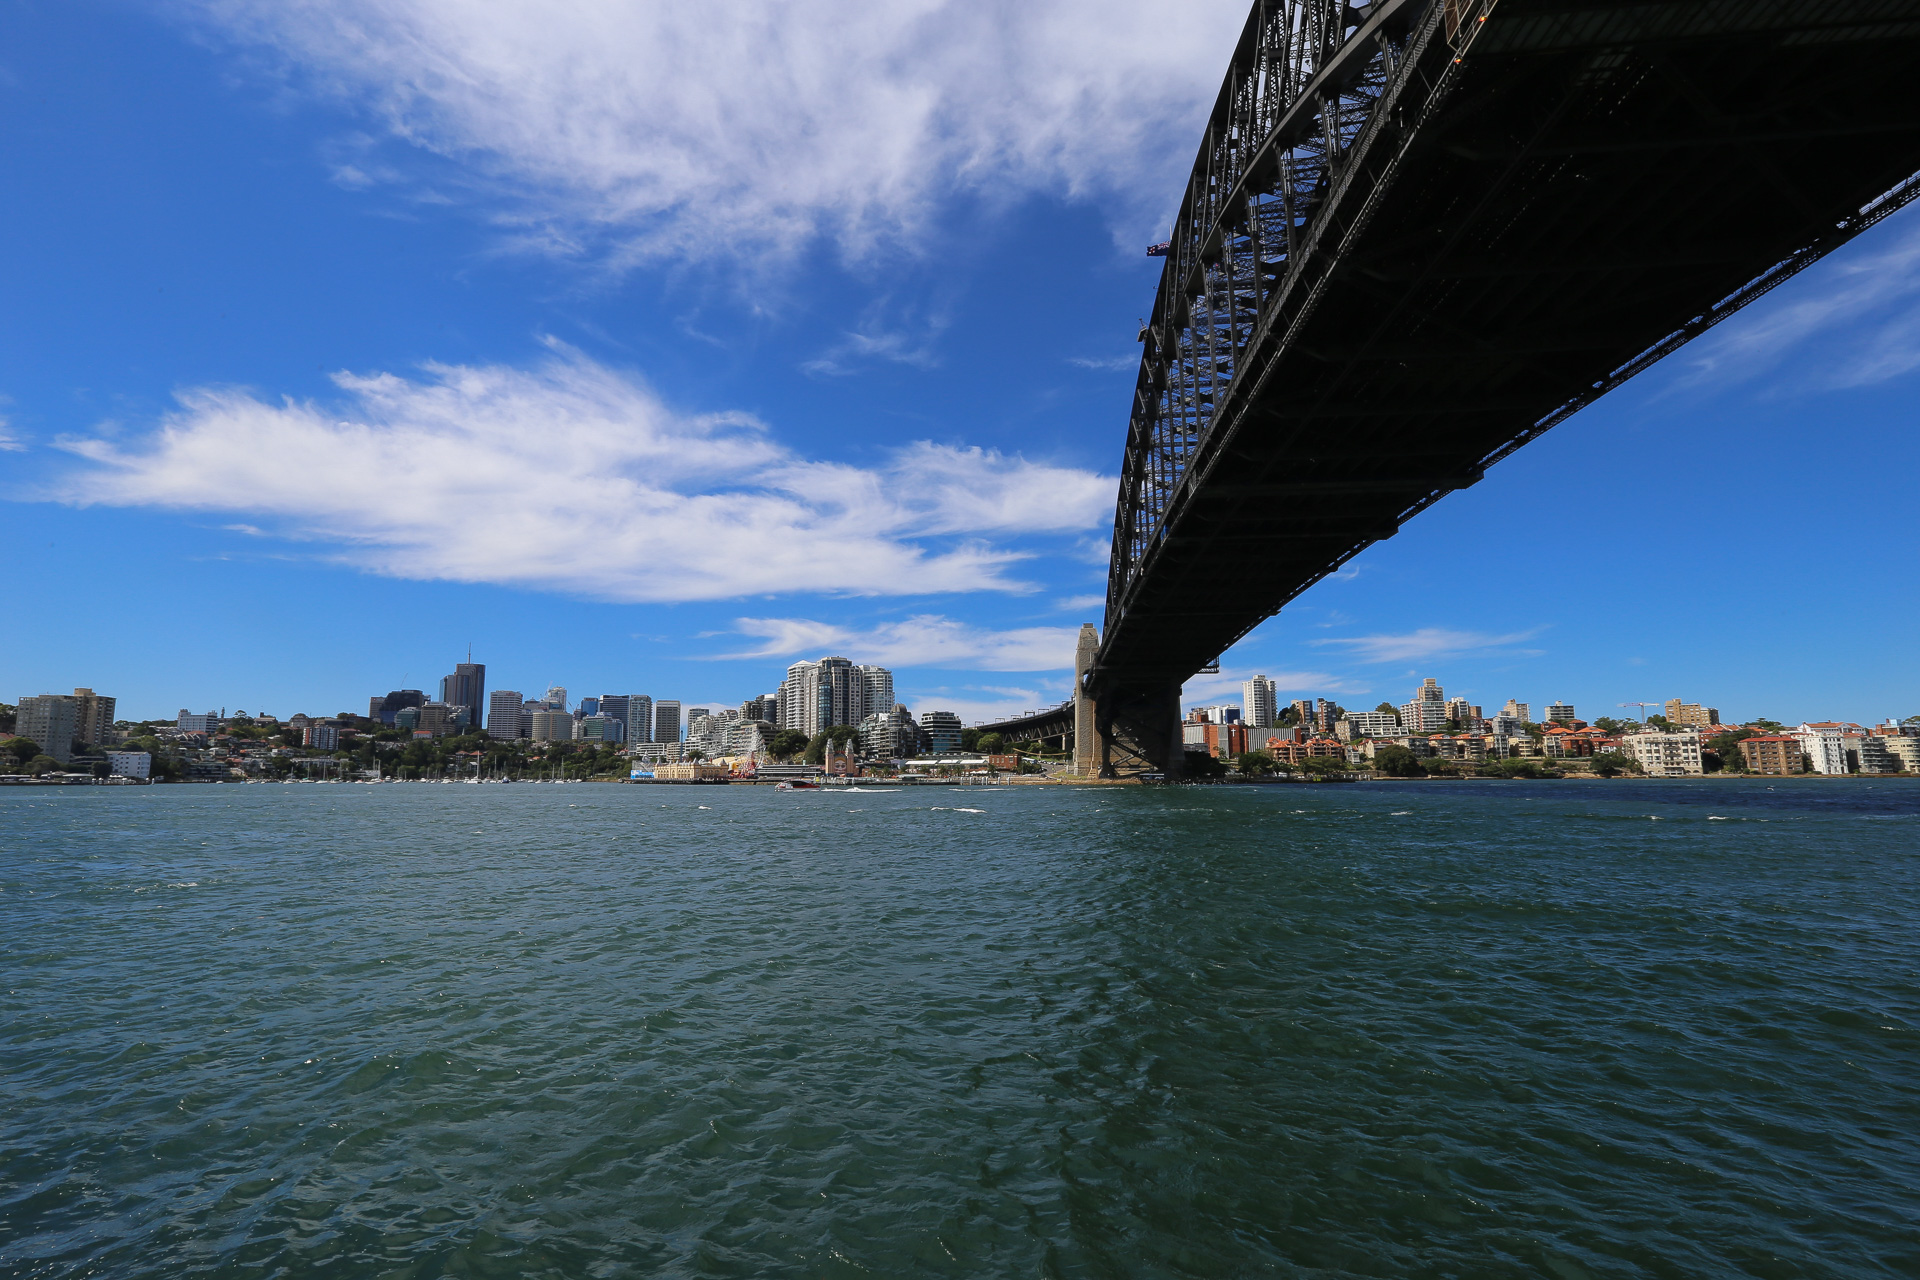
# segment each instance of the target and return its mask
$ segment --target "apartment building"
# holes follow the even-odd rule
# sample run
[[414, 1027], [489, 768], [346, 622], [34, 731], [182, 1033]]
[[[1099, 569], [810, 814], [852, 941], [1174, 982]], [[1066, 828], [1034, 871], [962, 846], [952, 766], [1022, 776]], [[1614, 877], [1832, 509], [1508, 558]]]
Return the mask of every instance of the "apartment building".
[[1748, 771], [1769, 776], [1789, 776], [1801, 773], [1803, 757], [1799, 741], [1789, 734], [1751, 736], [1737, 743]]
[[1622, 744], [1627, 753], [1637, 760], [1648, 777], [1678, 777], [1703, 775], [1700, 735], [1690, 732], [1643, 732], [1625, 735]]
[[1720, 715], [1717, 709], [1684, 702], [1678, 699], [1670, 699], [1664, 705], [1664, 715], [1671, 725], [1703, 728], [1721, 724]]

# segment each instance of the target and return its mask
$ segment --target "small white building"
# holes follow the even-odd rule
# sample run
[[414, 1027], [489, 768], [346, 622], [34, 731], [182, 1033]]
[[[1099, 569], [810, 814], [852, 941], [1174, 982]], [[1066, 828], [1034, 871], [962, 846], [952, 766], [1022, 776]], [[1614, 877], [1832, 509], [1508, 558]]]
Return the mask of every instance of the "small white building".
[[1699, 735], [1689, 732], [1646, 732], [1626, 735], [1622, 743], [1649, 777], [1674, 777], [1697, 776], [1704, 774]]
[[150, 778], [151, 754], [143, 751], [111, 752], [106, 753], [112, 776], [139, 779], [146, 779]]

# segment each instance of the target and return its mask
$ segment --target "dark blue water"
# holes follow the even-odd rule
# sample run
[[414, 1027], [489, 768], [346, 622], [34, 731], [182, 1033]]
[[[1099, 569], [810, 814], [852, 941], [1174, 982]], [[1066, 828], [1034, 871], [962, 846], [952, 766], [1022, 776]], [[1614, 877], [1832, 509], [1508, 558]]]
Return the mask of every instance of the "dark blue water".
[[1914, 1277], [1920, 1260], [1920, 786], [1898, 781], [1395, 784], [1163, 790], [926, 790], [847, 796], [741, 788], [245, 786], [1, 791], [0, 1275], [37, 1277], [954, 1276]]

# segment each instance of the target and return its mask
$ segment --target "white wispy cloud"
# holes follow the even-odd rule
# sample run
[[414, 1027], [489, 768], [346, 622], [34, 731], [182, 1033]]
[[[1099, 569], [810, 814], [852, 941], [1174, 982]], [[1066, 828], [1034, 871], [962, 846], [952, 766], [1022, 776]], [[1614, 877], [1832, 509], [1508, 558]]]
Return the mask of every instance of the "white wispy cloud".
[[[391, 141], [458, 163], [473, 196], [506, 200], [495, 216], [514, 236], [564, 253], [600, 241], [631, 259], [791, 251], [824, 234], [855, 258], [882, 243], [921, 245], [942, 201], [957, 194], [1007, 202], [1034, 191], [1108, 198], [1142, 228], [1167, 212], [1135, 204], [1183, 171], [1247, 8], [1242, 0], [795, 0], [780, 5], [729, 0], [574, 0], [175, 0], [206, 31], [279, 61], [285, 81], [346, 103]], [[336, 161], [338, 181], [357, 187], [384, 180], [383, 161], [356, 152]]]
[[87, 461], [54, 495], [69, 502], [231, 513], [277, 536], [323, 544], [327, 554], [375, 572], [406, 578], [494, 583], [622, 601], [688, 601], [798, 592], [885, 595], [1031, 589], [1009, 572], [1029, 552], [990, 541], [995, 535], [1073, 534], [1106, 520], [1114, 482], [1098, 474], [978, 449], [919, 442], [894, 451], [873, 468], [799, 458], [750, 415], [677, 413], [637, 379], [552, 343], [554, 355], [534, 368], [431, 365], [418, 376], [336, 374], [344, 403], [268, 402], [245, 390], [206, 387], [180, 394], [178, 408], [144, 439], [69, 439], [61, 445]]
[[727, 659], [810, 658], [829, 653], [890, 667], [925, 667], [1020, 672], [1071, 669], [1078, 627], [979, 628], [941, 615], [919, 615], [896, 621], [857, 627], [800, 618], [739, 618], [735, 630], [761, 642], [744, 651], [720, 655]]
[[1130, 356], [1096, 357], [1068, 357], [1067, 363], [1086, 369], [1100, 371], [1126, 371], [1138, 368], [1141, 359], [1136, 355]]
[[1057, 706], [1068, 695], [1065, 690], [1051, 692], [1035, 689], [982, 689], [970, 687], [957, 693], [940, 691], [902, 695], [916, 717], [930, 710], [950, 711], [958, 715], [964, 725], [1008, 719], [1028, 712]]
[[[1410, 633], [1321, 638], [1308, 641], [1315, 646], [1342, 646], [1361, 661], [1371, 663], [1423, 660], [1499, 650], [1537, 636], [1541, 628], [1501, 635], [1439, 628], [1422, 628]], [[1539, 651], [1514, 651], [1530, 655]]]
[[6, 417], [0, 415], [0, 451], [17, 452], [25, 451], [27, 446], [13, 435]]
[[[1872, 385], [1920, 368], [1920, 222], [1910, 209], [1868, 235], [1885, 238], [1876, 251], [1820, 264], [1769, 298], [1689, 346], [1681, 357], [1690, 369], [1681, 386], [1733, 383], [1775, 375], [1785, 368], [1794, 368], [1796, 379], [1821, 389]], [[1834, 345], [1817, 359], [1786, 360], [1787, 353], [1824, 343]]]
[[[1062, 611], [1074, 611], [1078, 612], [1097, 611], [1103, 613], [1106, 605], [1106, 596], [1101, 593], [1089, 593], [1062, 598], [1055, 602], [1055, 608]], [[1098, 621], [1097, 617], [1089, 620]]]

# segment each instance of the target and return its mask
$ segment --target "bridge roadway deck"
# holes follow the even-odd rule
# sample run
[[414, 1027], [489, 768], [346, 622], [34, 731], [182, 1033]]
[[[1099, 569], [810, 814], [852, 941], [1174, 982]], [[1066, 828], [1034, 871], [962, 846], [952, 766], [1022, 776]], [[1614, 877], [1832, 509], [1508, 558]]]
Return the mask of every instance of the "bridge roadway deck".
[[[1411, 24], [1399, 84], [1346, 149], [1287, 262], [1260, 261], [1262, 295], [1245, 343], [1216, 357], [1231, 375], [1166, 493], [1151, 495], [1148, 403], [1181, 358], [1163, 339], [1191, 308], [1220, 307], [1216, 270], [1164, 282], [1144, 359], [1123, 484], [1104, 638], [1088, 686], [1105, 699], [1163, 708], [1168, 680], [1176, 685], [1314, 583], [1445, 493], [1471, 485], [1494, 462], [1908, 199], [1920, 164], [1920, 0], [1498, 0], [1453, 41], [1436, 5], [1407, 4]], [[1218, 241], [1219, 229], [1181, 225], [1168, 272], [1179, 270], [1179, 237]]]

